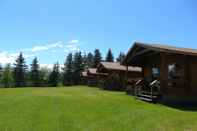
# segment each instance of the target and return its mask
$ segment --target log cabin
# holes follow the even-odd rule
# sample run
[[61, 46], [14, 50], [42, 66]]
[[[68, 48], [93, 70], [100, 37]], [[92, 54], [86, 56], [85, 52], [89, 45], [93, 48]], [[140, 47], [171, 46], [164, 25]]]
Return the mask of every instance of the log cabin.
[[[131, 82], [131, 83], [137, 80], [141, 79], [142, 76], [141, 71], [142, 71], [140, 67], [124, 66], [119, 63], [113, 62], [102, 62], [98, 65], [97, 72], [100, 73], [105, 73], [109, 74], [104, 78], [106, 79], [98, 79], [100, 80], [99, 82], [102, 88], [108, 90], [125, 90], [126, 88], [127, 82]], [[130, 77], [125, 77], [128, 76]], [[130, 79], [125, 79], [128, 78]]]
[[135, 92], [134, 93], [137, 98], [147, 101], [158, 101], [170, 103], [197, 103], [197, 50], [194, 49], [175, 47], [167, 45], [155, 44], [150, 44], [138, 42], [135, 42], [128, 52], [125, 58], [122, 63], [123, 65], [128, 66], [138, 66], [142, 68], [143, 80], [137, 82], [135, 86], [133, 87]]
[[89, 86], [98, 86], [98, 79], [101, 79], [105, 77], [106, 76], [108, 75], [105, 73], [99, 73], [97, 72], [97, 68], [89, 68], [83, 72], [82, 71], [82, 75], [83, 83], [88, 85]]

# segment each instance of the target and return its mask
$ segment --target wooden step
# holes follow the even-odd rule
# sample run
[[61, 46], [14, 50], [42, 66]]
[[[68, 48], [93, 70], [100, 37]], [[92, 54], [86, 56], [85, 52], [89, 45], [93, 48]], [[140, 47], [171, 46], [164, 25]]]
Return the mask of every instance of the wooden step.
[[148, 94], [138, 94], [139, 98], [140, 97], [153, 98], [154, 99], [159, 97], [155, 95], [152, 96]]
[[136, 97], [141, 100], [149, 102], [153, 102], [153, 99], [144, 97], [138, 97], [140, 96]]
[[[142, 94], [151, 95], [151, 94], [151, 92], [145, 91], [141, 91], [140, 93]], [[161, 95], [158, 93], [153, 92], [153, 94], [152, 95], [157, 96]]]

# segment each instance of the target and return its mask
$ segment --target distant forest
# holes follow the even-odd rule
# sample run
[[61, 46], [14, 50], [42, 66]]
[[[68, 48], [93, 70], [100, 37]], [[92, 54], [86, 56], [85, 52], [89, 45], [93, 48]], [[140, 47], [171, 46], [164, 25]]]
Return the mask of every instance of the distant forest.
[[94, 53], [90, 52], [88, 54], [82, 55], [82, 53], [81, 52], [69, 53], [66, 58], [63, 67], [60, 67], [59, 63], [57, 62], [53, 65], [53, 69], [46, 68], [40, 67], [39, 62], [37, 57], [34, 58], [32, 62], [29, 66], [27, 65], [22, 53], [20, 53], [15, 62], [13, 65], [9, 64], [7, 64], [3, 66], [0, 64], [0, 87], [8, 88], [15, 87], [54, 87], [61, 86], [78, 85], [82, 83], [81, 74], [85, 69], [90, 68], [96, 68], [101, 61], [114, 62], [121, 62], [125, 56], [124, 53], [121, 52], [118, 57], [114, 61], [114, 56], [110, 48], [107, 53], [105, 58], [103, 59], [102, 55], [99, 49], [95, 49]]

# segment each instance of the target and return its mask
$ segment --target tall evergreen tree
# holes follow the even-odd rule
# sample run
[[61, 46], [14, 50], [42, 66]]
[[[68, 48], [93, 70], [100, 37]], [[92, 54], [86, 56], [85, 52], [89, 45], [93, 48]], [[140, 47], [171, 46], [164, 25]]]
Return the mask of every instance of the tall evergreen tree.
[[81, 80], [81, 76], [80, 78], [81, 74], [81, 73], [84, 69], [83, 61], [82, 57], [81, 52], [76, 52], [74, 56], [73, 67], [73, 71], [74, 75], [73, 73], [74, 79], [74, 84], [79, 84]]
[[3, 68], [1, 64], [0, 65], [0, 83], [2, 78], [3, 72]]
[[125, 54], [122, 52], [121, 51], [117, 59], [115, 60], [118, 62], [122, 62], [125, 57]]
[[94, 54], [94, 60], [93, 67], [96, 68], [97, 68], [98, 64], [101, 62], [102, 58], [101, 54], [99, 50], [100, 49], [95, 49]]
[[82, 56], [82, 65], [84, 68], [85, 69], [88, 67], [87, 62], [87, 56], [85, 52]]
[[73, 74], [73, 58], [72, 53], [69, 53], [64, 64], [63, 73], [63, 84], [66, 85], [71, 85], [73, 80], [72, 78]]
[[20, 53], [20, 54], [16, 60], [16, 64], [15, 62], [14, 67], [15, 65], [14, 70], [14, 78], [15, 86], [18, 87], [22, 87], [26, 86], [26, 76], [25, 78], [26, 74], [27, 66], [25, 63], [25, 60], [22, 53]]
[[114, 62], [114, 57], [112, 52], [111, 49], [109, 49], [107, 54], [106, 59], [105, 61], [108, 62]]
[[60, 72], [59, 63], [58, 62], [54, 64], [53, 69], [50, 75], [49, 76], [49, 86], [53, 86], [54, 87], [58, 86], [60, 77]]
[[13, 76], [10, 64], [7, 64], [4, 69], [3, 72], [2, 79], [2, 83], [5, 88], [8, 88], [13, 86], [13, 80], [14, 82], [13, 77]]
[[87, 66], [88, 68], [92, 68], [94, 64], [94, 57], [92, 53], [90, 52], [89, 52], [86, 58]]
[[41, 82], [40, 69], [37, 57], [35, 57], [32, 62], [31, 67], [30, 74], [32, 85], [35, 87], [41, 86]]

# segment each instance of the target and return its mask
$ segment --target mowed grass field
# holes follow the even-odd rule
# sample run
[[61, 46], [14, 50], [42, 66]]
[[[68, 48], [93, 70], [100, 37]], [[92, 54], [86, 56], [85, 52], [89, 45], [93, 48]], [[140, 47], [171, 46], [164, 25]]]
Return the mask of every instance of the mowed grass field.
[[197, 111], [185, 111], [178, 109], [172, 108], [157, 104], [152, 104], [140, 101], [132, 97], [127, 95], [123, 92], [113, 92], [100, 90], [96, 88], [91, 88], [84, 86], [74, 86], [76, 87], [42, 88], [20, 88], [0, 89], [0, 131], [197, 131]]

